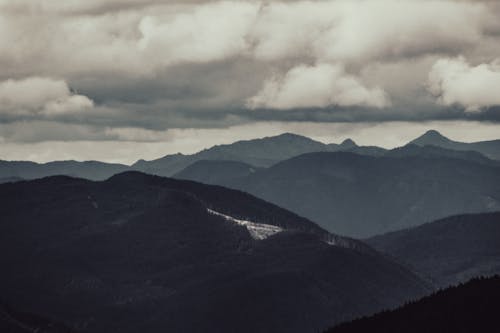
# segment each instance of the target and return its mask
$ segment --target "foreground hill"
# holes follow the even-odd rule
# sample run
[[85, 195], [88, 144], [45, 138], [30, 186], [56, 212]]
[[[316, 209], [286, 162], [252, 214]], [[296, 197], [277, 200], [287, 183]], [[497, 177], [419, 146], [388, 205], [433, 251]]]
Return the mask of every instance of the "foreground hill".
[[64, 325], [50, 319], [17, 310], [5, 304], [0, 304], [0, 332], [5, 333], [77, 333], [76, 331]]
[[[279, 163], [269, 168], [260, 170], [240, 178], [221, 180], [220, 185], [243, 190], [317, 222], [329, 231], [354, 237], [369, 237], [374, 235], [418, 225], [451, 215], [467, 213], [474, 213], [500, 210], [500, 167], [461, 158], [454, 158], [411, 153], [395, 156], [375, 157], [343, 152], [315, 153], [305, 154]], [[195, 179], [202, 181], [202, 176]]]
[[336, 323], [398, 305], [429, 292], [427, 285], [409, 271], [357, 241], [332, 235], [305, 219], [244, 193], [219, 187], [128, 172], [115, 176], [104, 182], [94, 182], [66, 177], [52, 177], [39, 180], [0, 185], [0, 266], [10, 268], [0, 276], [0, 297], [13, 307], [61, 322], [81, 332], [156, 332], [161, 331], [184, 332], [316, 332]]
[[407, 263], [420, 273], [431, 278], [437, 285], [446, 286], [466, 281], [473, 277], [500, 274], [500, 212], [485, 214], [463, 215], [450, 217], [414, 228], [395, 232], [371, 238], [366, 241], [375, 248], [392, 256], [403, 262]]
[[498, 310], [500, 306], [500, 276], [486, 279], [475, 279], [463, 285], [447, 289], [393, 311], [383, 312], [374, 316], [339, 325], [339, 326], [328, 331], [330, 333], [349, 333], [374, 332], [397, 333], [405, 332], [410, 333], [420, 333], [424, 332], [433, 333], [451, 332], [458, 333], [493, 332], [498, 331]]
[[430, 130], [421, 136], [410, 142], [412, 144], [422, 146], [430, 145], [452, 150], [463, 151], [475, 151], [480, 153], [492, 159], [500, 160], [500, 140], [483, 141], [479, 142], [467, 143], [454, 141], [444, 136], [440, 133], [434, 130]]

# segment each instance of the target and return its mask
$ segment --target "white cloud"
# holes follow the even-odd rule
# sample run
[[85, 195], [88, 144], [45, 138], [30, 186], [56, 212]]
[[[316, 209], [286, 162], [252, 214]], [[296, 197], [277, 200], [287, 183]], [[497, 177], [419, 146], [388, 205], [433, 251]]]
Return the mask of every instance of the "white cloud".
[[33, 115], [55, 116], [60, 115], [77, 113], [93, 107], [93, 102], [85, 96], [71, 92], [65, 81], [56, 79], [36, 77], [33, 77], [20, 80], [14, 80], [10, 79], [0, 83], [0, 114]]
[[220, 2], [214, 4], [197, 6], [188, 12], [179, 14], [169, 17], [147, 16], [141, 19], [139, 27], [142, 36], [139, 42], [139, 47], [142, 52], [149, 52], [149, 59], [156, 57], [160, 63], [167, 65], [180, 62], [208, 62], [227, 58], [245, 51], [248, 47], [248, 43], [245, 39], [246, 34], [256, 17], [258, 6], [248, 3], [226, 2]]
[[262, 59], [273, 60], [298, 56], [308, 56], [320, 61], [340, 61], [349, 62], [418, 55], [426, 53], [445, 52], [460, 50], [477, 42], [480, 38], [485, 25], [493, 20], [484, 4], [449, 1], [380, 0], [370, 1], [350, 1], [341, 0], [317, 2], [305, 1], [294, 3], [272, 3], [264, 7], [251, 34], [256, 43], [255, 56]]
[[444, 105], [448, 106], [457, 104], [463, 106], [466, 110], [471, 112], [480, 110], [485, 107], [500, 105], [500, 96], [499, 92], [500, 82], [500, 58], [489, 64], [485, 63], [474, 66], [470, 65], [463, 56], [456, 58], [447, 58], [438, 60], [433, 66], [428, 77], [428, 88], [431, 93], [438, 97], [438, 102]]
[[378, 87], [372, 88], [367, 88], [355, 77], [346, 73], [341, 65], [319, 64], [314, 66], [301, 65], [291, 69], [282, 77], [273, 77], [267, 80], [259, 93], [248, 100], [247, 106], [253, 109], [258, 108], [288, 109], [293, 108], [324, 107], [332, 105], [343, 106], [363, 106], [381, 108], [390, 105], [388, 97], [384, 91]]

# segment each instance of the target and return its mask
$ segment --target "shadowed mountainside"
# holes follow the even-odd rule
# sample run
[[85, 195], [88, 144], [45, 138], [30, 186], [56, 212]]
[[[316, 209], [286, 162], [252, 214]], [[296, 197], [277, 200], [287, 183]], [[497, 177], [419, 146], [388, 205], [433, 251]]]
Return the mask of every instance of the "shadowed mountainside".
[[408, 228], [451, 215], [500, 210], [500, 165], [480, 162], [474, 160], [436, 155], [434, 147], [417, 148], [413, 146], [396, 150], [393, 156], [375, 157], [343, 152], [305, 154], [279, 163], [269, 168], [260, 170], [239, 178], [224, 179], [223, 173], [218, 178], [201, 164], [190, 170], [190, 174], [181, 173], [175, 176], [186, 178], [192, 177], [204, 182], [210, 178], [219, 180], [217, 184], [245, 191], [313, 220], [329, 231], [354, 237], [367, 237], [391, 231]]
[[395, 310], [380, 313], [368, 318], [364, 318], [340, 325], [326, 332], [331, 333], [348, 333], [375, 332], [398, 333], [402, 332], [413, 333], [427, 332], [432, 333], [452, 332], [457, 333], [490, 332], [498, 331], [498, 310], [500, 306], [500, 276], [489, 278], [474, 279], [465, 284], [440, 291], [434, 294]]
[[446, 286], [466, 281], [473, 277], [500, 274], [500, 212], [479, 214], [454, 216], [413, 228], [374, 237], [366, 240], [373, 247], [396, 258], [401, 262], [405, 262], [422, 275], [431, 278], [437, 285]]
[[336, 323], [398, 305], [429, 292], [429, 287], [412, 273], [359, 242], [329, 234], [311, 222], [292, 213], [244, 193], [219, 187], [128, 172], [115, 176], [104, 182], [94, 182], [66, 177], [52, 177], [39, 180], [0, 185], [1, 213], [0, 232], [0, 266], [9, 267], [8, 274], [0, 275], [0, 293], [7, 303], [17, 308], [62, 322], [82, 332], [190, 331], [247, 332], [316, 332]]
[[22, 312], [7, 305], [0, 303], [0, 332], [5, 333], [77, 333], [75, 330], [71, 329], [65, 325], [55, 322], [52, 320], [29, 313]]

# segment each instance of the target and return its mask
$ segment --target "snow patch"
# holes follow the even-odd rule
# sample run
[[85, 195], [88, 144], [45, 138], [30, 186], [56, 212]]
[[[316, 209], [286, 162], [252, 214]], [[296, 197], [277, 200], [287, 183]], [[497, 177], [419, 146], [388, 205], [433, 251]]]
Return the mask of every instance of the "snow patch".
[[346, 248], [353, 248], [353, 245], [351, 241], [345, 238], [335, 235], [330, 234], [325, 240], [323, 241], [329, 245], [334, 246]]
[[215, 215], [220, 216], [229, 221], [246, 227], [250, 234], [252, 238], [258, 240], [262, 240], [267, 238], [284, 230], [282, 228], [277, 226], [266, 224], [253, 222], [251, 221], [238, 219], [228, 215], [209, 209], [207, 209], [208, 213]]

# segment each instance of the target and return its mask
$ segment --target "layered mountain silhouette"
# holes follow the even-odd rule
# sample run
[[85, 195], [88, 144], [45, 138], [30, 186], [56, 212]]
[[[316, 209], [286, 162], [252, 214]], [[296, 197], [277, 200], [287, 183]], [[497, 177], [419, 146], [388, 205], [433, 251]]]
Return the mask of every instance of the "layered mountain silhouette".
[[391, 231], [408, 228], [451, 215], [466, 213], [476, 213], [500, 210], [500, 167], [494, 162], [477, 162], [475, 153], [472, 158], [464, 157], [462, 153], [435, 153], [436, 148], [409, 146], [390, 153], [383, 157], [375, 157], [343, 152], [305, 154], [279, 163], [269, 168], [259, 170], [239, 178], [224, 179], [223, 174], [216, 178], [212, 172], [205, 173], [204, 165], [197, 165], [198, 174], [192, 167], [189, 174], [180, 172], [177, 177], [194, 179], [204, 182], [209, 182], [217, 178], [217, 184], [245, 191], [313, 220], [329, 231], [353, 237], [367, 237]]
[[491, 165], [496, 166], [500, 166], [500, 161], [487, 158], [487, 157], [480, 153], [475, 151], [459, 150], [453, 150], [431, 145], [420, 146], [413, 144], [408, 144], [408, 145], [390, 150], [385, 153], [384, 156], [389, 157], [408, 157], [437, 158], [447, 158], [458, 159]]
[[417, 272], [432, 279], [434, 283], [440, 286], [447, 286], [467, 281], [473, 277], [500, 274], [500, 212], [485, 214], [463, 215], [450, 217], [414, 228], [395, 232], [367, 239], [367, 243], [379, 250], [396, 258], [400, 261], [407, 263]]
[[33, 179], [56, 175], [64, 175], [84, 178], [94, 180], [103, 180], [108, 178], [115, 174], [129, 170], [128, 166], [121, 164], [116, 164], [93, 161], [87, 161], [83, 162], [75, 161], [58, 161], [46, 163], [39, 163], [24, 161], [0, 161], [0, 179], [14, 179], [18, 180], [23, 179]]
[[205, 160], [200, 160], [190, 165], [174, 176], [174, 178], [191, 180], [201, 182], [208, 184], [223, 184], [239, 178], [244, 177], [256, 172], [260, 168], [257, 168], [245, 163], [233, 161]]
[[[192, 155], [170, 155], [154, 161], [139, 161], [131, 167], [125, 165], [96, 162], [81, 162], [69, 161], [40, 164], [29, 162], [16, 162], [0, 161], [0, 179], [11, 180], [40, 178], [46, 176], [60, 174], [96, 180], [103, 180], [112, 175], [126, 170], [137, 169], [150, 173], [226, 186], [244, 190], [312, 219], [331, 231], [355, 237], [368, 237], [373, 235], [417, 225], [454, 214], [500, 210], [497, 180], [499, 162], [473, 150], [456, 150], [440, 147], [454, 142], [435, 131], [429, 131], [411, 144], [389, 151], [376, 147], [361, 147], [349, 138], [340, 144], [325, 144], [298, 135], [286, 133], [278, 136], [246, 141], [241, 141], [228, 145], [216, 146]], [[474, 144], [465, 144], [470, 149], [474, 148]], [[357, 157], [343, 153], [355, 153]]]
[[95, 182], [63, 176], [0, 185], [0, 264], [9, 271], [0, 275], [0, 297], [13, 307], [44, 318], [50, 318], [80, 332], [156, 332], [161, 331], [184, 332], [317, 332], [337, 323], [401, 304], [405, 301], [422, 296], [430, 291], [428, 285], [407, 269], [360, 242], [330, 234], [313, 223], [290, 212], [245, 193], [220, 187], [147, 175], [128, 171], [101, 182]]
[[0, 178], [0, 184], [6, 183], [17, 182], [23, 180], [23, 178], [17, 177], [7, 177], [3, 178]]
[[485, 141], [469, 143], [460, 142], [451, 140], [447, 138], [437, 131], [431, 129], [421, 136], [410, 142], [412, 144], [420, 146], [427, 146], [427, 145], [440, 147], [453, 150], [462, 151], [475, 151], [480, 153], [484, 155], [489, 158], [499, 160], [500, 158], [500, 140]]
[[140, 160], [131, 167], [137, 170], [153, 174], [165, 176], [170, 176], [180, 171], [194, 162], [201, 160], [228, 160], [246, 163], [256, 167], [266, 167], [294, 156], [309, 152], [330, 150], [329, 146], [324, 144], [302, 136], [289, 133], [286, 133], [281, 135], [252, 140], [240, 141], [231, 144], [215, 146], [192, 155], [181, 155], [183, 154], [170, 155], [151, 161]]
[[[27, 179], [32, 179], [55, 175], [66, 175], [95, 180], [103, 180], [115, 174], [129, 170], [141, 171], [146, 173], [164, 176], [173, 176], [194, 163], [205, 160], [228, 161], [240, 162], [251, 165], [255, 168], [271, 166], [279, 162], [305, 153], [318, 152], [332, 152], [345, 151], [370, 156], [383, 156], [389, 153], [386, 149], [374, 146], [358, 146], [352, 139], [346, 139], [340, 144], [325, 144], [300, 135], [285, 133], [280, 135], [260, 139], [241, 141], [230, 144], [220, 145], [189, 155], [178, 154], [168, 155], [152, 161], [139, 160], [131, 166], [93, 161], [80, 162], [76, 161], [59, 161], [42, 164], [24, 161], [0, 161], [0, 178], [17, 177]], [[500, 140], [475, 143], [463, 143], [452, 141], [444, 137], [436, 131], [430, 131], [410, 143], [416, 146], [431, 146], [445, 148], [441, 153], [448, 154], [453, 150], [457, 151], [473, 151], [494, 159], [500, 159], [499, 144]], [[472, 153], [468, 153], [470, 158], [488, 160], [480, 156], [472, 156]]]
[[132, 168], [139, 171], [162, 176], [171, 176], [181, 171], [190, 165], [199, 161], [207, 160], [234, 161], [244, 163], [256, 167], [268, 167], [279, 162], [305, 153], [331, 151], [350, 151], [370, 155], [380, 155], [384, 153], [384, 149], [377, 147], [361, 147], [356, 145], [354, 141], [348, 139], [340, 144], [325, 144], [300, 135], [285, 133], [281, 135], [252, 140], [240, 141], [231, 144], [215, 146], [195, 154], [189, 155], [178, 154], [172, 155], [168, 155], [159, 159], [148, 161], [141, 160], [134, 164]]
[[329, 333], [348, 333], [375, 332], [398, 333], [402, 332], [415, 333], [427, 332], [432, 333], [452, 332], [461, 333], [484, 332], [496, 332], [498, 325], [498, 310], [500, 306], [500, 277], [496, 276], [486, 279], [475, 279], [463, 285], [443, 290], [393, 311], [383, 312], [371, 317], [361, 319], [346, 323], [327, 331]]

